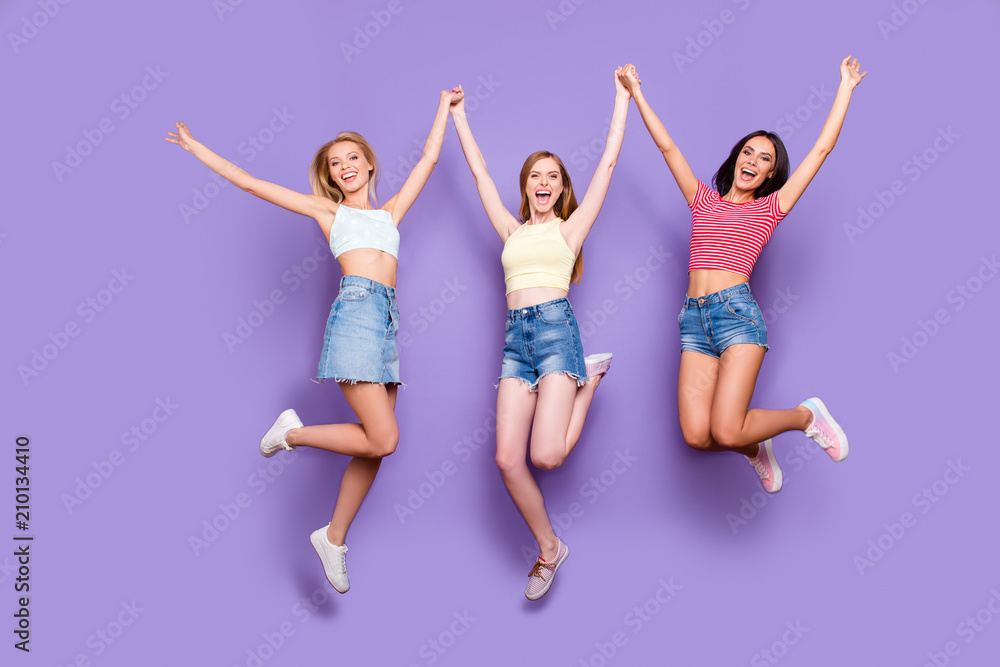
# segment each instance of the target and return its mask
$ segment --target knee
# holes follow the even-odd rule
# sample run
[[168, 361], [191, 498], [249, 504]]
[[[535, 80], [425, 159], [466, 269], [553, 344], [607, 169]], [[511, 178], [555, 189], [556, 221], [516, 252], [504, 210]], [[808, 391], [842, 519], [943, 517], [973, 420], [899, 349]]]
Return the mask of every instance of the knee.
[[691, 448], [700, 451], [709, 451], [713, 443], [712, 434], [708, 428], [682, 428], [682, 432], [685, 443]]
[[742, 435], [740, 429], [732, 427], [732, 425], [722, 424], [724, 425], [713, 426], [711, 430], [711, 437], [718, 446], [729, 449], [740, 447], [746, 444], [741, 441]]
[[519, 457], [505, 452], [503, 453], [499, 452], [496, 454], [495, 461], [497, 466], [502, 475], [506, 476], [517, 472], [523, 469], [526, 470], [526, 465], [523, 456]]
[[566, 461], [566, 455], [552, 451], [533, 451], [531, 455], [532, 464], [536, 467], [543, 470], [552, 470], [561, 466]]
[[382, 458], [390, 455], [394, 453], [398, 444], [399, 438], [399, 433], [398, 429], [391, 429], [379, 434], [374, 438], [370, 440], [373, 451], [374, 458]]

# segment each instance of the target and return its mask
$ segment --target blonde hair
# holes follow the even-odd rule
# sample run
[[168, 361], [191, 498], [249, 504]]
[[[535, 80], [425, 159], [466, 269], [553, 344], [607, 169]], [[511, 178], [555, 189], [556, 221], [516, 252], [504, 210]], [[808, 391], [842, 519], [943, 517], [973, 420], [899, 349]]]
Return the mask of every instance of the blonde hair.
[[309, 178], [312, 191], [315, 195], [326, 197], [339, 204], [344, 200], [345, 196], [343, 192], [331, 176], [328, 154], [330, 148], [335, 144], [347, 141], [357, 144], [371, 167], [368, 184], [368, 197], [374, 208], [378, 208], [377, 184], [380, 172], [377, 157], [372, 147], [360, 134], [353, 132], [340, 132], [336, 137], [319, 148], [310, 166], [309, 173]]
[[[578, 206], [569, 175], [563, 163], [558, 156], [548, 151], [538, 151], [528, 156], [521, 170], [519, 179], [521, 196], [521, 204], [519, 213], [522, 224], [529, 219], [531, 214], [526, 188], [527, 180], [534, 165], [541, 159], [550, 158], [554, 160], [559, 167], [564, 188], [560, 196], [554, 204], [553, 209], [562, 220], [566, 220], [575, 211]], [[580, 283], [582, 276], [583, 266], [582, 249], [576, 258], [571, 277], [571, 283]]]

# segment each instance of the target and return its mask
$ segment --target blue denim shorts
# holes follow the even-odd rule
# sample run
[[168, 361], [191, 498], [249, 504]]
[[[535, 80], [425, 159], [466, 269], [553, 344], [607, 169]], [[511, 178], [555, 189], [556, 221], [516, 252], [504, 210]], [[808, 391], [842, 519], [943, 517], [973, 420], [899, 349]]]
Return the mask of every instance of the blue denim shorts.
[[332, 306], [326, 327], [323, 347], [317, 373], [317, 380], [331, 379], [341, 382], [368, 382], [382, 384], [399, 384], [399, 359], [395, 338], [398, 328], [399, 318], [394, 289], [366, 278], [351, 275], [342, 277], [339, 293]]
[[517, 378], [527, 383], [531, 391], [536, 391], [540, 377], [553, 373], [562, 373], [574, 378], [579, 386], [586, 382], [587, 375], [579, 329], [572, 307], [566, 297], [526, 308], [507, 311], [505, 344], [500, 379]]
[[767, 331], [762, 313], [754, 299], [747, 283], [740, 284], [699, 298], [687, 298], [678, 318], [682, 351], [690, 350], [719, 358], [727, 347], [743, 343], [756, 344], [767, 350]]

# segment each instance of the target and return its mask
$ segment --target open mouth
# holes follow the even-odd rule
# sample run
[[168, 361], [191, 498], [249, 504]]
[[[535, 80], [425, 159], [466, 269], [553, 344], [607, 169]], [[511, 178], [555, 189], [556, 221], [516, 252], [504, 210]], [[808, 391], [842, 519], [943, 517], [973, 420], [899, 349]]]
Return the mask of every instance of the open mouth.
[[743, 167], [740, 172], [740, 177], [741, 181], [747, 182], [751, 181], [759, 175], [754, 171], [746, 167]]
[[551, 196], [551, 191], [543, 189], [536, 191], [536, 201], [539, 206], [543, 206], [549, 203]]
[[341, 175], [341, 180], [346, 183], [352, 183], [357, 177], [358, 173], [356, 172], [348, 172]]

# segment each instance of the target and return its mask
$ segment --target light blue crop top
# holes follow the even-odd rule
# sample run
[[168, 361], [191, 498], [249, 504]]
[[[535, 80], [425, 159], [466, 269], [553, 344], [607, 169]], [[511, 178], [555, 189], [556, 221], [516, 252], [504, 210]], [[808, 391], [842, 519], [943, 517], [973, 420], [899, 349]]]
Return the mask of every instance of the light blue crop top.
[[330, 231], [330, 246], [335, 258], [350, 250], [362, 248], [369, 248], [383, 251], [398, 259], [400, 236], [389, 212], [381, 209], [355, 209], [340, 204]]

